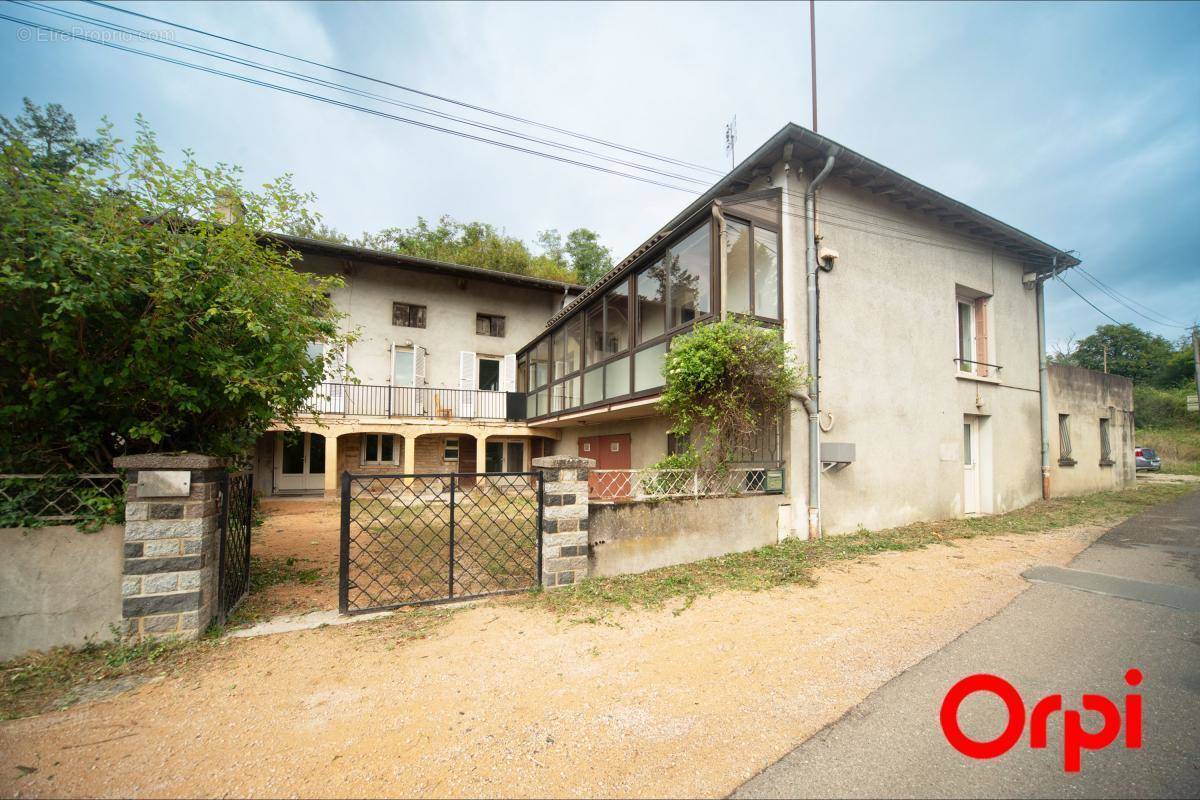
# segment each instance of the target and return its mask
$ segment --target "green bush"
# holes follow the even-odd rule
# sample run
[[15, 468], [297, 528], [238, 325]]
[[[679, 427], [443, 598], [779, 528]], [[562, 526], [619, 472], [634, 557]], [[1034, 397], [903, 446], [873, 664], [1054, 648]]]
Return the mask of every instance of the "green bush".
[[1157, 428], [1174, 426], [1200, 428], [1200, 414], [1186, 412], [1186, 396], [1195, 393], [1194, 388], [1162, 389], [1149, 386], [1134, 386], [1134, 403], [1135, 423], [1138, 428]]

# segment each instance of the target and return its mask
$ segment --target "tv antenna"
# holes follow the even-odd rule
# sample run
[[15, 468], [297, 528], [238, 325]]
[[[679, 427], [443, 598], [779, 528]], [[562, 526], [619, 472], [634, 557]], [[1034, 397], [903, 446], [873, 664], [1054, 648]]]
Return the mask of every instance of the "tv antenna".
[[735, 165], [735, 148], [737, 136], [736, 119], [736, 113], [730, 122], [725, 127], [725, 149], [730, 158], [731, 170]]

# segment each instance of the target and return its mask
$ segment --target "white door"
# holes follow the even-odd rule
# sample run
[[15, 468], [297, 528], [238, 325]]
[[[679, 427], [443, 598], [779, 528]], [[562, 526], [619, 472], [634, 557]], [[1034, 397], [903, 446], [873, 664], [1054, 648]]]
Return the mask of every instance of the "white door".
[[325, 459], [325, 440], [323, 436], [316, 434], [293, 432], [279, 432], [275, 438], [275, 490], [280, 493], [301, 493], [322, 491], [324, 487]]
[[978, 514], [980, 510], [980, 453], [979, 418], [975, 416], [965, 415], [963, 419], [962, 435], [963, 439], [963, 514]]

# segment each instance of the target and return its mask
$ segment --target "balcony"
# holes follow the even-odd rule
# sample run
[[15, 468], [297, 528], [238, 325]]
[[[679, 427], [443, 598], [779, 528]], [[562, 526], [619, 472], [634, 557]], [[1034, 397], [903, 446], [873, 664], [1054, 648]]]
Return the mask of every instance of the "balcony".
[[460, 419], [520, 421], [525, 418], [525, 398], [524, 394], [496, 391], [353, 384], [347, 383], [322, 383], [315, 391], [308, 404], [311, 410], [324, 416], [342, 416], [429, 419]]

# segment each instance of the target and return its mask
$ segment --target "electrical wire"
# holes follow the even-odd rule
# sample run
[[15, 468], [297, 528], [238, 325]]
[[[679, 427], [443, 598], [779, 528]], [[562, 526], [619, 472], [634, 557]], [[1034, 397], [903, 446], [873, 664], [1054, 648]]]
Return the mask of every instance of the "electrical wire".
[[507, 113], [345, 69], [229, 37], [95, 0], [87, 0], [90, 4], [116, 12], [137, 17], [258, 51], [274, 55], [353, 77], [495, 116], [548, 130], [626, 152], [721, 176], [725, 172], [713, 168], [631, 147], [597, 137]]
[[399, 122], [544, 158], [694, 195], [692, 190], [643, 176], [626, 173], [621, 171], [480, 136], [389, 113], [376, 109], [358, 105], [237, 74], [104, 40], [80, 35], [49, 25], [0, 14], [1, 19], [76, 40], [104, 46], [168, 63], [309, 99]]
[[1087, 304], [1103, 316], [1118, 325], [1126, 324], [1120, 322], [1105, 312], [1089, 300], [1066, 281], [1060, 273], [1056, 278], [1071, 291]]
[[[1156, 324], [1191, 330], [1191, 326], [1184, 324], [1163, 315], [1152, 308], [1133, 299], [1119, 292], [1085, 270], [1080, 266], [1081, 274], [1111, 298], [1140, 316]], [[1133, 307], [1130, 303], [1141, 307], [1158, 319], [1153, 318]]]
[[557, 148], [589, 157], [669, 178], [708, 186], [710, 181], [633, 162], [564, 143], [532, 136], [516, 131], [465, 118], [331, 81], [316, 76], [283, 69], [213, 49], [155, 37], [143, 31], [75, 12], [23, 0], [9, 0], [12, 4], [94, 25], [100, 28], [137, 37], [150, 42], [180, 49], [274, 74], [430, 115], [491, 132], [546, 146]]

